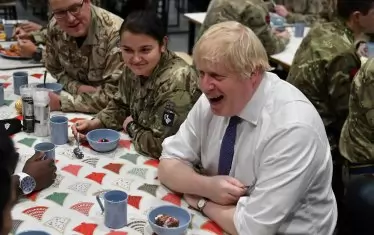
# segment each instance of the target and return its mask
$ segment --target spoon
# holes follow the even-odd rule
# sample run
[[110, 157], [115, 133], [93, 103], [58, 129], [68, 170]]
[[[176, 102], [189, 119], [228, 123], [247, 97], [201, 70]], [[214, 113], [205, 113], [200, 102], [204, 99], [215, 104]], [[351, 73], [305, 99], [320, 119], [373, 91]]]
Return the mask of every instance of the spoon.
[[44, 75], [44, 81], [43, 85], [44, 83], [44, 89], [46, 86], [46, 80], [47, 74], [47, 70], [45, 70]]
[[77, 140], [76, 138], [77, 143], [77, 147], [75, 148], [74, 148], [73, 152], [76, 158], [81, 159], [85, 158], [84, 157], [84, 155], [80, 148], [79, 133], [77, 133]]

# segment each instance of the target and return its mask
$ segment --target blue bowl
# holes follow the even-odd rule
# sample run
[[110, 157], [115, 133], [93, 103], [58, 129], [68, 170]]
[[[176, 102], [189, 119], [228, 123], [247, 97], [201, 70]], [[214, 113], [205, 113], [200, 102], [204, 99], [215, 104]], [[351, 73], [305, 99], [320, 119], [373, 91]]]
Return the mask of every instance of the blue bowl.
[[[87, 133], [86, 137], [89, 144], [95, 151], [100, 152], [108, 152], [113, 150], [117, 148], [120, 139], [120, 135], [117, 131], [109, 129], [97, 129], [91, 131]], [[101, 142], [102, 138], [107, 140], [107, 142]]]
[[63, 88], [63, 85], [58, 83], [46, 83], [44, 87], [44, 85], [45, 84], [41, 83], [36, 85], [37, 88], [45, 88], [51, 90], [55, 93], [58, 94], [60, 94]]
[[[148, 221], [154, 233], [161, 235], [180, 235], [184, 234], [187, 230], [191, 221], [191, 217], [190, 213], [186, 210], [180, 207], [169, 205], [163, 205], [165, 206], [160, 206], [150, 211], [148, 215]], [[179, 220], [179, 227], [170, 228], [162, 227], [158, 225], [155, 223], [155, 218], [160, 214], [165, 214], [174, 217]]]
[[16, 234], [19, 235], [49, 235], [51, 234], [44, 231], [38, 230], [28, 230], [30, 231], [26, 231]]

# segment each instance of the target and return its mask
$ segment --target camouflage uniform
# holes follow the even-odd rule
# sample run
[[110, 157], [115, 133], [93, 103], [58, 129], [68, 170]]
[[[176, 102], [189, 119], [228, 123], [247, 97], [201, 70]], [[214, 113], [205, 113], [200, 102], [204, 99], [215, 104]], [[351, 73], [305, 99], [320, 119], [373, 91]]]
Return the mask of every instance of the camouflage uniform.
[[286, 18], [288, 23], [292, 23], [303, 22], [309, 25], [311, 25], [315, 22], [319, 20], [328, 19], [330, 14], [332, 10], [331, 6], [333, 5], [333, 0], [274, 0], [276, 4], [283, 5], [288, 9], [289, 13]]
[[119, 91], [114, 98], [105, 109], [98, 113], [97, 118], [103, 123], [106, 128], [117, 129], [121, 128], [126, 117], [131, 116], [135, 122], [129, 130], [129, 135], [132, 136], [134, 145], [136, 150], [141, 153], [153, 157], [158, 158], [161, 153], [161, 144], [165, 138], [174, 134], [178, 131], [179, 127], [186, 118], [188, 113], [201, 94], [197, 84], [198, 77], [197, 72], [184, 61], [172, 52], [165, 52], [162, 56], [160, 61], [150, 77], [146, 78], [137, 77], [129, 68], [125, 68], [122, 77], [119, 82]]
[[374, 162], [374, 59], [369, 59], [361, 68], [355, 77], [352, 84], [349, 102], [349, 115], [343, 127], [339, 147], [341, 154], [351, 163], [357, 163], [362, 164]]
[[[60, 29], [56, 23], [55, 19], [51, 20], [48, 26], [48, 33], [46, 39], [45, 68], [56, 78], [59, 83], [63, 84], [65, 90], [73, 96], [61, 96], [61, 107], [63, 112], [75, 112], [96, 113], [105, 108], [118, 89], [118, 76], [112, 76], [113, 73], [118, 72], [124, 67], [120, 50], [118, 47], [119, 37], [119, 28], [123, 21], [122, 19], [103, 9], [91, 5], [91, 24], [86, 38], [81, 47], [77, 46], [76, 39], [68, 35]], [[80, 85], [88, 85], [100, 88], [97, 92], [77, 94]]]
[[43, 28], [37, 31], [35, 31], [31, 33], [32, 39], [33, 42], [37, 45], [41, 44], [44, 45], [46, 44], [47, 31], [47, 27], [43, 27]]
[[91, 3], [96, 6], [101, 7], [101, 0], [92, 0]]
[[268, 9], [264, 1], [260, 0], [211, 0], [205, 19], [201, 27], [200, 36], [211, 26], [218, 23], [228, 21], [237, 21], [248, 27], [258, 36], [265, 48], [268, 54], [275, 54], [284, 50], [289, 40], [284, 38], [279, 37], [274, 34], [270, 25], [270, 18]]
[[360, 59], [356, 52], [353, 32], [346, 27], [344, 21], [336, 18], [335, 21], [316, 25], [303, 40], [295, 55], [294, 59], [287, 78], [287, 81], [294, 85], [303, 92], [308, 99], [313, 103], [323, 120], [330, 141], [331, 149], [336, 149], [343, 124], [348, 114], [348, 104], [351, 82], [357, 70], [361, 64]]

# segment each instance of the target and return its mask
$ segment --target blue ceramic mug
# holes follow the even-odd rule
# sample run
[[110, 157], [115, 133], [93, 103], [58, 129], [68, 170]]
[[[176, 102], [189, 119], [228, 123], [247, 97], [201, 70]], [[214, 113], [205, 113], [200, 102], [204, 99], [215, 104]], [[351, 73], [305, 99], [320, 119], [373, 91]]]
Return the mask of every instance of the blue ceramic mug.
[[62, 145], [67, 143], [68, 141], [68, 118], [64, 116], [52, 116], [50, 119], [51, 140], [52, 143], [56, 145]]
[[46, 158], [50, 158], [54, 160], [55, 158], [55, 145], [53, 143], [47, 142], [41, 142], [43, 143], [38, 143], [38, 144], [34, 146], [35, 153], [37, 153], [41, 152], [45, 154]]
[[104, 223], [106, 227], [113, 229], [118, 229], [122, 228], [127, 225], [127, 208], [128, 196], [125, 192], [117, 190], [113, 190], [105, 193], [103, 197], [104, 205], [101, 201], [100, 196], [96, 196], [96, 199], [101, 209], [104, 214]]

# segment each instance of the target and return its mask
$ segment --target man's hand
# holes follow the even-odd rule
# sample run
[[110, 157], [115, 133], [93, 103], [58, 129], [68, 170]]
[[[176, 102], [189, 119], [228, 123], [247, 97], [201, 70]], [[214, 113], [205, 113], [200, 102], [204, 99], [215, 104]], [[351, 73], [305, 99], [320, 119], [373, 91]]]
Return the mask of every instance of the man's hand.
[[79, 86], [78, 90], [78, 94], [85, 93], [93, 93], [99, 90], [99, 88], [92, 86], [86, 85], [83, 85]]
[[75, 123], [76, 124], [71, 126], [72, 132], [75, 138], [77, 139], [77, 135], [79, 134], [79, 140], [82, 141], [86, 141], [86, 137], [85, 134], [92, 130], [97, 129], [103, 127], [103, 125], [99, 119], [95, 119], [91, 120], [80, 120]]
[[123, 124], [123, 128], [125, 133], [127, 133], [127, 127], [129, 123], [133, 121], [133, 118], [130, 116], [128, 116], [125, 120]]
[[43, 29], [42, 28], [42, 26], [36, 23], [28, 21], [29, 22], [22, 23], [19, 27], [27, 33], [29, 33]]
[[49, 92], [50, 104], [49, 102], [50, 106], [50, 110], [53, 111], [60, 111], [61, 109], [60, 100], [60, 96], [56, 94], [53, 92]]
[[283, 17], [287, 17], [289, 13], [285, 6], [281, 5], [276, 5], [274, 9], [277, 14]]
[[35, 191], [38, 191], [48, 187], [53, 184], [53, 183], [56, 178], [56, 167], [53, 159], [49, 159], [43, 160], [44, 154], [42, 153], [36, 153], [29, 159], [26, 162], [23, 169], [23, 172], [26, 173], [35, 179], [36, 183], [36, 186]]
[[18, 40], [20, 39], [25, 40], [31, 40], [31, 35], [23, 30], [22, 28], [18, 27], [14, 30], [12, 37]]
[[209, 183], [207, 184], [209, 188], [205, 189], [207, 193], [207, 198], [216, 203], [220, 205], [232, 205], [236, 204], [240, 197], [244, 195], [248, 189], [248, 188], [238, 180], [232, 177], [228, 176], [214, 176], [209, 178]]
[[18, 42], [18, 44], [20, 48], [20, 55], [23, 57], [31, 58], [36, 51], [37, 51], [37, 47], [33, 42], [29, 40], [19, 39]]
[[288, 30], [280, 31], [275, 30], [275, 35], [282, 38], [289, 39], [291, 36]]

